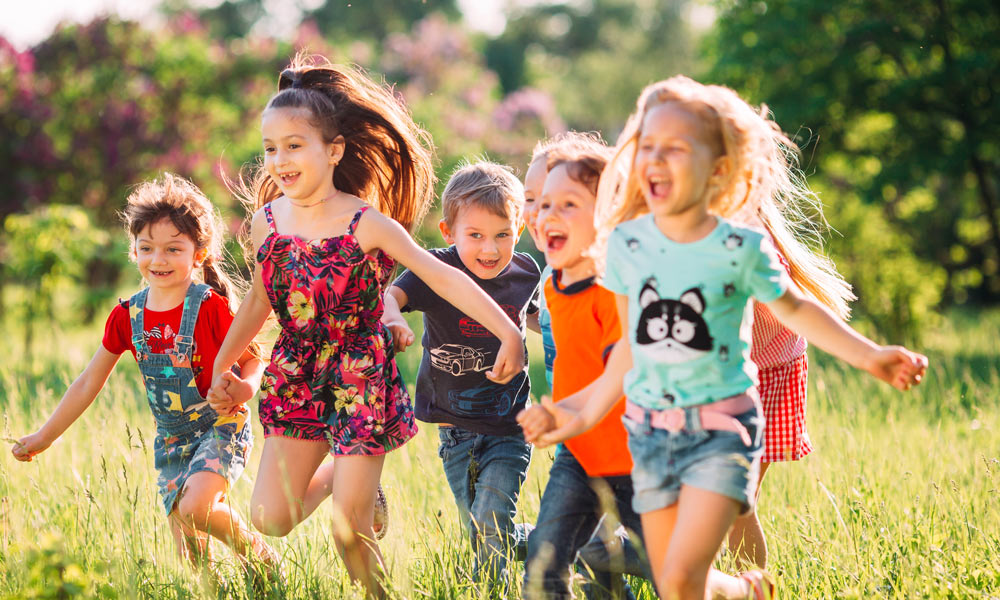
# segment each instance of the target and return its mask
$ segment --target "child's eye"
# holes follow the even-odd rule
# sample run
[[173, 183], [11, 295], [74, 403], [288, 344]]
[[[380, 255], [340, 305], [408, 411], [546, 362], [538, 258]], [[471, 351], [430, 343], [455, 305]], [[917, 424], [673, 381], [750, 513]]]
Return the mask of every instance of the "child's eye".
[[526, 195], [525, 199], [525, 203], [528, 204], [533, 204], [535, 201], [535, 199], [531, 197], [527, 197]]
[[141, 252], [146, 252], [150, 251], [150, 248], [147, 246], [141, 246], [137, 249]]
[[273, 153], [275, 150], [275, 148], [271, 146], [265, 146], [264, 148], [264, 152], [267, 154]]
[[479, 233], [469, 233], [470, 237], [474, 239], [479, 239], [483, 236]]
[[504, 232], [497, 235], [498, 238], [504, 238], [509, 237], [510, 234], [506, 232]]
[[300, 144], [293, 143], [288, 145], [289, 149], [296, 149], [300, 147]]

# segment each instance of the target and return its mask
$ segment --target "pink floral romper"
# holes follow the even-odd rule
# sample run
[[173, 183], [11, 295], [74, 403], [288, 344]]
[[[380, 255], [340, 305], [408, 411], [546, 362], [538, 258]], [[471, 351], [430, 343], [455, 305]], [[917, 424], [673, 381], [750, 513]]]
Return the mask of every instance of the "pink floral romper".
[[333, 455], [380, 455], [399, 447], [417, 433], [411, 402], [394, 359], [391, 336], [380, 320], [383, 313], [382, 293], [395, 262], [379, 250], [374, 257], [363, 252], [353, 232], [367, 206], [358, 210], [344, 235], [305, 242], [296, 236], [277, 233], [270, 204], [263, 206], [270, 233], [257, 252], [264, 286], [281, 328], [262, 382], [259, 414], [266, 436], [279, 435], [299, 439], [329, 442]]

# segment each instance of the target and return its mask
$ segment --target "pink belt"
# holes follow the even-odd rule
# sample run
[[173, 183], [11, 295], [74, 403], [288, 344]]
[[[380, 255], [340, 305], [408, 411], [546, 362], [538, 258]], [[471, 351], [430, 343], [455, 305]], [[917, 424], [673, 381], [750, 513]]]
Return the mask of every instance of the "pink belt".
[[641, 423], [645, 422], [646, 415], [649, 415], [649, 422], [651, 427], [676, 433], [685, 429], [688, 417], [688, 411], [697, 412], [701, 429], [735, 432], [740, 436], [745, 445], [750, 446], [752, 443], [748, 429], [734, 417], [746, 412], [760, 403], [755, 389], [749, 392], [733, 396], [711, 403], [685, 408], [676, 408], [661, 410], [648, 410], [630, 402], [626, 403], [625, 415], [632, 420]]

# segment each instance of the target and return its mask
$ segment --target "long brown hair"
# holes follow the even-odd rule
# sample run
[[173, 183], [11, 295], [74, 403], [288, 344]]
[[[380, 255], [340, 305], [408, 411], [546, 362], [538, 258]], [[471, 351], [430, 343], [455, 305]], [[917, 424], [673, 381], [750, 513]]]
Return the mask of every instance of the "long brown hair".
[[[318, 129], [326, 143], [333, 143], [338, 136], [343, 136], [345, 147], [344, 154], [334, 171], [333, 182], [336, 189], [355, 195], [410, 230], [420, 222], [433, 200], [434, 176], [432, 142], [429, 134], [415, 123], [406, 107], [387, 86], [375, 83], [359, 68], [334, 65], [324, 58], [297, 55], [279, 77], [277, 94], [272, 97], [265, 108], [301, 108], [308, 111], [311, 124]], [[255, 210], [282, 195], [280, 191], [261, 166], [257, 165], [249, 177], [244, 176], [236, 191], [246, 204]]]
[[793, 282], [843, 318], [849, 317], [849, 302], [855, 299], [850, 286], [837, 271], [832, 261], [822, 253], [822, 234], [826, 224], [822, 214], [822, 205], [815, 193], [808, 188], [798, 166], [798, 148], [769, 116], [766, 106], [756, 110], [727, 87], [701, 84], [681, 75], [646, 86], [640, 95], [636, 110], [629, 118], [617, 144], [615, 155], [602, 175], [595, 221], [599, 231], [597, 252], [602, 261], [608, 235], [619, 223], [636, 218], [648, 212], [637, 178], [632, 172], [643, 120], [652, 108], [673, 102], [700, 120], [704, 139], [713, 149], [717, 157], [726, 156], [730, 162], [727, 178], [708, 190], [710, 211], [720, 216], [765, 228], [788, 264]]

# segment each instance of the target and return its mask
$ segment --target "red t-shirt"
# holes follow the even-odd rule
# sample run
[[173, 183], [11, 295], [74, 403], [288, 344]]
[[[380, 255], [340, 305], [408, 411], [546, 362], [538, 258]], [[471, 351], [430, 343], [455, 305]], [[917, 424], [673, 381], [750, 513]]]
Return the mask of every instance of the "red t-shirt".
[[[211, 386], [212, 371], [217, 353], [234, 318], [227, 300], [212, 290], [208, 297], [202, 302], [195, 325], [192, 365], [199, 391], [204, 398]], [[152, 353], [163, 354], [174, 348], [174, 340], [179, 329], [183, 310], [183, 302], [174, 308], [166, 311], [154, 311], [146, 308], [143, 315], [144, 337]], [[120, 354], [129, 349], [134, 357], [136, 352], [132, 340], [130, 317], [126, 301], [113, 309], [106, 323], [102, 342], [105, 349], [114, 354]]]

